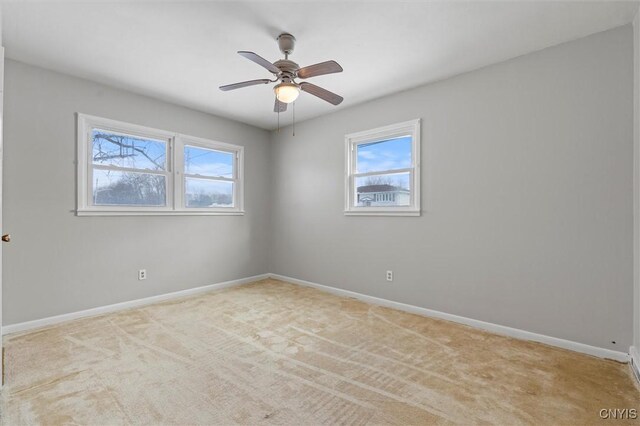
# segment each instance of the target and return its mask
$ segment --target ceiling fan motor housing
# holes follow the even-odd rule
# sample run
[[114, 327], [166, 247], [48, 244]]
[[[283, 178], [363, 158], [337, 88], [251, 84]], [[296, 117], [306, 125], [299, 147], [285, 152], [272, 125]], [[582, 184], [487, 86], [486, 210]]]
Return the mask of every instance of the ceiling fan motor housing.
[[288, 33], [281, 33], [277, 38], [278, 45], [281, 52], [287, 56], [293, 53], [295, 45], [296, 40], [294, 36]]
[[297, 71], [299, 70], [299, 65], [291, 60], [285, 59], [274, 62], [274, 65], [281, 70], [280, 78], [285, 78], [290, 80], [294, 79], [297, 75]]

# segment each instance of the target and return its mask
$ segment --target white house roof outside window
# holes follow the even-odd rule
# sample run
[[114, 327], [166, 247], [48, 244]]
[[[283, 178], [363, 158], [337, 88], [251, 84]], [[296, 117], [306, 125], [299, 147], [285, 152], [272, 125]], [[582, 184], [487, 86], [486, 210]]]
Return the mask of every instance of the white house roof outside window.
[[392, 206], [398, 206], [409, 205], [410, 201], [410, 192], [408, 189], [388, 184], [370, 184], [357, 187], [357, 205], [361, 207]]

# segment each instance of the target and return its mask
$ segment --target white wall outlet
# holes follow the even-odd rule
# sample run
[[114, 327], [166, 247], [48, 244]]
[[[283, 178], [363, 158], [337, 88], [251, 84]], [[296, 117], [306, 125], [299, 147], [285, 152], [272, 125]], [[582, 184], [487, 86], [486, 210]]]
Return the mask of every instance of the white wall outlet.
[[146, 280], [147, 278], [147, 276], [146, 269], [142, 269], [138, 271], [138, 280]]
[[386, 272], [386, 280], [389, 281], [393, 281], [393, 271], [389, 271], [391, 270], [387, 271]]

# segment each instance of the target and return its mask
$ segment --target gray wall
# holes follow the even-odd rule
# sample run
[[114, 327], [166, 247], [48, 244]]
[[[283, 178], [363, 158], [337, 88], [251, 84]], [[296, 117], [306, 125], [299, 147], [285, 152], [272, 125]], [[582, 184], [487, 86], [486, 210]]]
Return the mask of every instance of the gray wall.
[[[269, 133], [246, 125], [12, 61], [6, 61], [5, 108], [4, 230], [15, 238], [3, 251], [4, 325], [269, 272], [273, 272], [389, 299], [625, 352], [632, 341], [633, 293], [633, 39], [630, 25], [297, 124], [295, 138], [286, 130]], [[76, 217], [72, 212], [75, 206], [75, 112], [82, 112], [246, 146], [246, 216]], [[422, 217], [347, 217], [343, 215], [344, 134], [422, 117]], [[140, 283], [136, 276], [139, 268], [147, 268], [149, 279]], [[386, 269], [394, 270], [394, 283], [384, 281]]]
[[[13, 241], [4, 247], [3, 257], [4, 325], [9, 324], [250, 276], [267, 272], [268, 204], [268, 165], [269, 133], [253, 127], [111, 88], [98, 84], [8, 60], [6, 64], [4, 203], [4, 231], [12, 233]], [[75, 180], [75, 112], [80, 112], [237, 144], [245, 146], [245, 216], [74, 217], [76, 184]], [[147, 268], [148, 280], [137, 281], [137, 270]]]
[[[298, 124], [293, 138], [290, 130], [272, 134], [272, 226], [269, 269], [276, 273], [389, 299], [597, 346], [626, 352], [632, 340], [633, 294], [633, 218], [632, 195], [633, 175], [633, 41], [631, 25], [622, 27]], [[347, 217], [343, 215], [344, 134], [420, 117], [422, 121], [422, 200], [424, 210], [421, 217]], [[386, 269], [394, 270], [394, 283], [385, 282]]]

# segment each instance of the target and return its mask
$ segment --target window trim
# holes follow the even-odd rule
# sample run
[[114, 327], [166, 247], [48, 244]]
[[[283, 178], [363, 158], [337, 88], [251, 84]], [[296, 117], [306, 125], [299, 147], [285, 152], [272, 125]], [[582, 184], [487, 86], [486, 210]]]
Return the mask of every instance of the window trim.
[[[168, 215], [244, 215], [244, 147], [227, 143], [187, 135], [85, 114], [77, 113], [77, 156], [76, 160], [77, 170], [77, 194], [76, 216], [128, 216], [145, 215], [149, 216]], [[89, 146], [91, 142], [91, 132], [94, 128], [167, 142], [167, 150], [166, 171], [161, 173], [151, 171], [148, 173], [165, 175], [167, 180], [166, 194], [167, 200], [166, 206], [113, 206], [93, 205], [90, 180], [93, 171], [92, 151]], [[175, 160], [183, 158], [183, 153], [178, 151], [186, 145], [194, 146], [234, 153], [235, 164], [234, 189], [234, 207], [196, 208], [183, 207], [183, 193], [181, 189], [184, 180], [184, 164]], [[145, 170], [131, 170], [143, 172]]]
[[[182, 211], [198, 213], [204, 213], [221, 210], [224, 211], [237, 210], [242, 211], [243, 197], [243, 164], [244, 148], [240, 146], [220, 142], [216, 142], [214, 146], [211, 141], [206, 139], [190, 136], [180, 135], [176, 140], [175, 145], [175, 164], [180, 164], [182, 167], [176, 169], [174, 184], [174, 197], [176, 209]], [[189, 146], [234, 154], [234, 174], [233, 178], [216, 177], [191, 175], [189, 177], [213, 180], [233, 182], [233, 195], [234, 207], [230, 208], [221, 207], [217, 208], [204, 208], [186, 207], [184, 197], [186, 190], [186, 180], [187, 174], [184, 170], [184, 146]]]
[[[365, 131], [357, 132], [345, 135], [345, 193], [344, 198], [345, 206], [343, 214], [357, 216], [420, 216], [421, 212], [420, 201], [420, 132], [420, 118], [398, 123]], [[384, 207], [356, 207], [354, 202], [355, 198], [355, 177], [386, 174], [401, 173], [410, 173], [411, 191], [410, 206]], [[356, 173], [356, 163], [357, 159], [356, 148], [359, 145], [406, 135], [412, 135], [412, 166], [408, 168], [361, 173]]]

